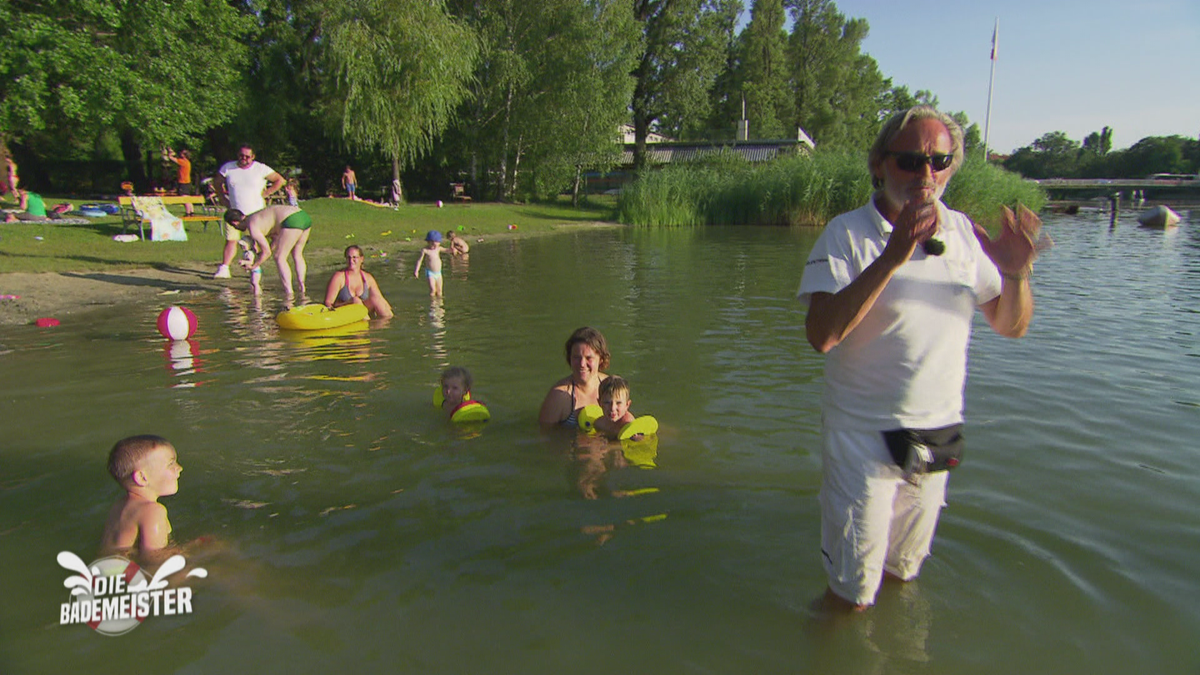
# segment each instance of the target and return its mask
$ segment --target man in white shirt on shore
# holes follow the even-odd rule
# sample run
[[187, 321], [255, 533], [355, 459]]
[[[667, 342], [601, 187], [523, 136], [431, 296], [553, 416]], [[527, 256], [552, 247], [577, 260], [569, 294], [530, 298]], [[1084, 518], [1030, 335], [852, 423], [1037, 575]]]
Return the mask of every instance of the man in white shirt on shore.
[[[219, 200], [223, 205], [249, 215], [261, 210], [266, 207], [266, 198], [283, 188], [286, 182], [282, 176], [267, 165], [257, 162], [252, 147], [244, 144], [240, 146], [236, 160], [228, 162], [221, 166], [213, 182]], [[230, 265], [238, 251], [238, 243], [243, 233], [223, 222], [222, 231], [225, 238], [222, 262], [214, 275], [215, 279], [230, 278]]]

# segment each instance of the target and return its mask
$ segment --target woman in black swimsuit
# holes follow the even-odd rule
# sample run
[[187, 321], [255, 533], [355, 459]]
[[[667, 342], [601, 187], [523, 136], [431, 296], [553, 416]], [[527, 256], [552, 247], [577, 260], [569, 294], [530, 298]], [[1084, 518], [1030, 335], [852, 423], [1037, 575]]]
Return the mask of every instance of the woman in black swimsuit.
[[600, 371], [609, 366], [610, 355], [603, 335], [594, 328], [584, 327], [576, 330], [567, 341], [565, 348], [567, 362], [572, 371], [570, 375], [557, 382], [546, 395], [539, 413], [539, 422], [544, 429], [559, 425], [576, 428], [579, 410], [590, 404], [598, 404], [599, 384], [609, 376]]

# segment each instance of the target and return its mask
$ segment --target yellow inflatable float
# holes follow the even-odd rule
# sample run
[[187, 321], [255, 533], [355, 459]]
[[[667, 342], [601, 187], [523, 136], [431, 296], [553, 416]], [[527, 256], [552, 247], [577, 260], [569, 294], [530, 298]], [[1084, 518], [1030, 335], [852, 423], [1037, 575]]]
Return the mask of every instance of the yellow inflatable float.
[[[490, 413], [487, 407], [483, 403], [471, 399], [469, 391], [464, 397], [463, 401], [453, 412], [449, 418], [452, 423], [486, 422], [490, 420]], [[445, 402], [441, 387], [436, 387], [433, 396], [433, 405], [441, 411]]]
[[[657, 434], [658, 423], [655, 417], [644, 415], [636, 418], [624, 426], [618, 434], [618, 440], [627, 440], [639, 434], [646, 436]], [[603, 416], [603, 410], [599, 404], [591, 404], [583, 408], [578, 415], [578, 422], [580, 429], [589, 433], [595, 433], [595, 421]]]
[[359, 304], [350, 304], [328, 310], [323, 304], [315, 303], [292, 308], [277, 315], [276, 320], [280, 327], [287, 330], [320, 330], [340, 327], [367, 319], [369, 311], [365, 305]]

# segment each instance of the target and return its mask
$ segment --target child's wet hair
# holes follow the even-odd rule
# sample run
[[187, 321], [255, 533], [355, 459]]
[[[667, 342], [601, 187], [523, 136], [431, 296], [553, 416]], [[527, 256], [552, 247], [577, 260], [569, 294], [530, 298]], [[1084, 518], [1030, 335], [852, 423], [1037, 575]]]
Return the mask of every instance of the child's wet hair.
[[630, 399], [630, 390], [627, 382], [623, 377], [612, 375], [600, 383], [598, 396], [599, 400], [612, 400], [618, 394], [624, 393], [626, 399]]
[[444, 370], [441, 375], [440, 381], [444, 384], [447, 379], [459, 379], [463, 384], [463, 391], [470, 392], [472, 387], [473, 381], [471, 374], [466, 368], [458, 366], [451, 366]]
[[119, 484], [124, 486], [138, 468], [145, 457], [160, 446], [174, 449], [172, 444], [164, 438], [156, 435], [137, 435], [120, 440], [114, 445], [109, 454], [107, 465], [108, 471]]

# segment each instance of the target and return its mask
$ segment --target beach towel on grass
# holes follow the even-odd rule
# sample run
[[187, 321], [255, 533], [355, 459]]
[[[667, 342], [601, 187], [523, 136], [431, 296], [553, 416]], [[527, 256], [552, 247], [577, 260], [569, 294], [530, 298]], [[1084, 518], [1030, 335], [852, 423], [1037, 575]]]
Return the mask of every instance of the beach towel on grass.
[[169, 212], [159, 196], [133, 196], [132, 201], [133, 207], [142, 219], [151, 222], [151, 241], [187, 241], [187, 234], [182, 220]]

